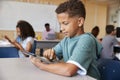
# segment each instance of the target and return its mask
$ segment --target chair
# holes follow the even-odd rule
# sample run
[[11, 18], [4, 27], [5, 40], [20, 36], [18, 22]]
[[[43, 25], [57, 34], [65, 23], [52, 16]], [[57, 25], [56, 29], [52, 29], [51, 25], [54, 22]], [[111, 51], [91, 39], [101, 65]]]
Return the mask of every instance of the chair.
[[18, 58], [19, 57], [18, 50], [14, 47], [0, 47], [0, 58]]
[[[35, 39], [34, 42], [31, 53], [34, 53], [35, 55], [36, 50], [36, 46], [37, 42]], [[43, 51], [45, 50], [41, 49], [40, 50], [40, 56], [43, 56]]]
[[120, 72], [120, 61], [108, 59], [102, 59], [98, 61], [100, 62], [99, 63], [98, 68], [100, 72], [101, 76], [101, 80], [120, 80], [120, 74], [119, 76]]

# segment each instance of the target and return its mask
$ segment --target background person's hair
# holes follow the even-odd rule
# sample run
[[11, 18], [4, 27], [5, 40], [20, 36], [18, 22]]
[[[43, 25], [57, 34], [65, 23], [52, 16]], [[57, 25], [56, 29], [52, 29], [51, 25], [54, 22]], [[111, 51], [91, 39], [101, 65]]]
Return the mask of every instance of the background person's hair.
[[86, 12], [84, 4], [83, 5], [82, 1], [78, 0], [69, 0], [67, 1], [63, 3], [62, 3], [57, 7], [56, 12], [58, 14], [65, 12], [69, 14], [69, 17], [72, 17], [77, 16], [85, 18], [86, 16]]
[[47, 22], [45, 25], [46, 28], [46, 26], [50, 26], [49, 22], [48, 24]]
[[99, 28], [100, 27], [96, 26], [92, 29], [92, 33], [94, 30], [99, 32]]
[[120, 27], [117, 27], [116, 30], [116, 37], [120, 38]]
[[96, 26], [92, 29], [91, 33], [96, 37], [98, 36], [99, 32], [100, 31], [98, 26]]
[[22, 20], [21, 20], [17, 23], [16, 28], [19, 28], [20, 30], [21, 37], [23, 40], [28, 37], [30, 36], [34, 38], [35, 37], [35, 33], [33, 28], [31, 24], [26, 21]]
[[111, 34], [111, 32], [115, 30], [115, 29], [114, 25], [106, 25], [106, 32], [107, 34]]

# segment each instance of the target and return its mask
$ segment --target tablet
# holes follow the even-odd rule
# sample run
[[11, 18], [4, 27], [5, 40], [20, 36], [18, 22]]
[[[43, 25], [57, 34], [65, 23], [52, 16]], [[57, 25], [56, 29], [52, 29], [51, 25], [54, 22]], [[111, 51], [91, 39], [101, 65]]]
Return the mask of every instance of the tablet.
[[22, 51], [24, 54], [30, 56], [30, 55], [35, 57], [39, 59], [43, 62], [49, 64], [50, 63], [54, 63], [58, 62], [58, 59], [54, 59], [50, 60], [44, 57], [42, 57], [30, 52]]
[[29, 52], [25, 51], [22, 51], [22, 53], [28, 56], [32, 55], [32, 56], [36, 57], [36, 54], [34, 53]]

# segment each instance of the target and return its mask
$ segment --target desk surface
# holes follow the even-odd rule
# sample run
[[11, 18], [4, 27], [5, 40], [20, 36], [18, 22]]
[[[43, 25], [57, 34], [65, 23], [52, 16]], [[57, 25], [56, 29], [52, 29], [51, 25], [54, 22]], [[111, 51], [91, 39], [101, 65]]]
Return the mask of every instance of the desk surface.
[[0, 40], [0, 47], [14, 47], [12, 44], [5, 40]]
[[0, 80], [96, 80], [88, 76], [83, 76], [77, 75], [73, 77], [66, 77], [54, 74], [44, 71], [41, 70], [36, 67], [32, 64], [28, 58], [1, 58], [0, 61]]

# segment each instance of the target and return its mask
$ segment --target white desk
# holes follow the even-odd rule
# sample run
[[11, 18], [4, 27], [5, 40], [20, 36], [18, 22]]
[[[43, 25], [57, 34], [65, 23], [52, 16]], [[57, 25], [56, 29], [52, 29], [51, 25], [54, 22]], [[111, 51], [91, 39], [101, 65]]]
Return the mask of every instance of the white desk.
[[96, 80], [88, 76], [82, 76], [78, 75], [73, 77], [66, 77], [54, 74], [44, 71], [41, 70], [36, 67], [31, 63], [29, 59], [25, 58], [1, 58], [0, 61], [0, 80]]
[[0, 40], [0, 47], [14, 47], [14, 45], [13, 45], [7, 41], [5, 40]]
[[39, 40], [41, 41], [36, 40], [35, 43], [36, 41], [36, 48], [51, 48], [58, 44], [60, 41], [61, 40]]
[[4, 40], [0, 40], [0, 58], [15, 58], [19, 57], [18, 53], [18, 49], [16, 48], [10, 43], [9, 42]]

